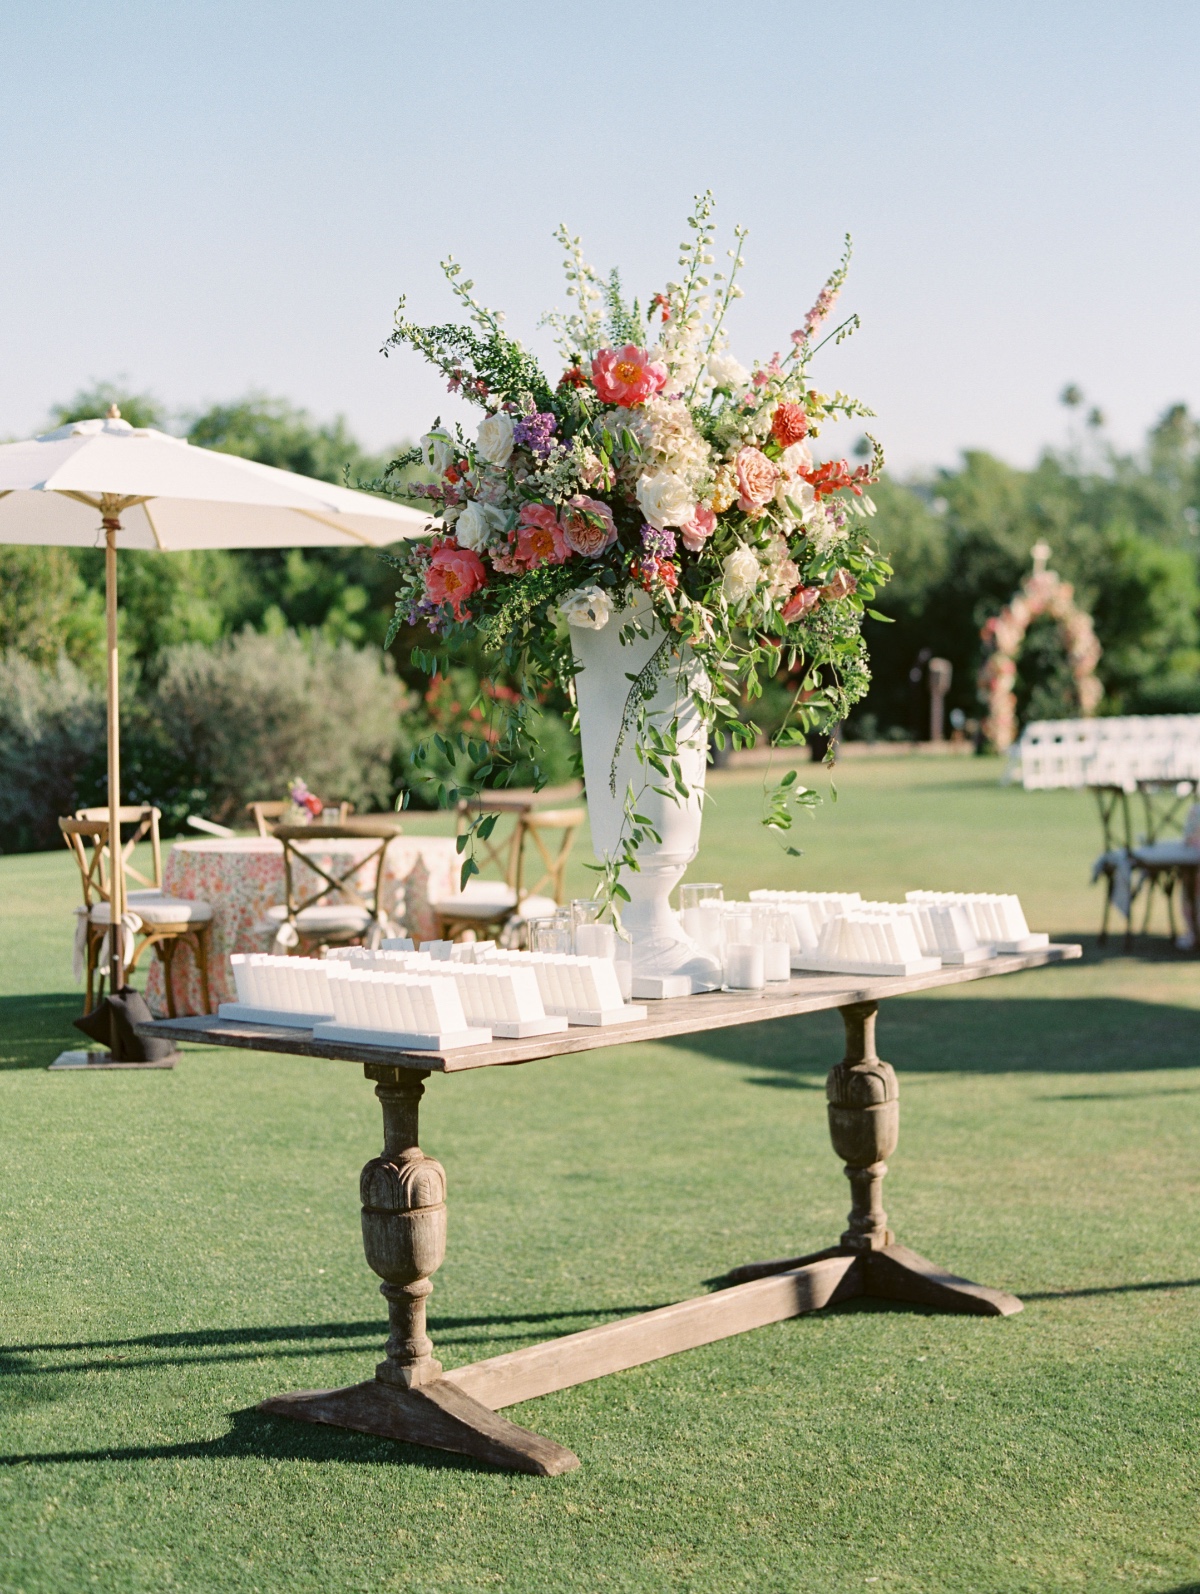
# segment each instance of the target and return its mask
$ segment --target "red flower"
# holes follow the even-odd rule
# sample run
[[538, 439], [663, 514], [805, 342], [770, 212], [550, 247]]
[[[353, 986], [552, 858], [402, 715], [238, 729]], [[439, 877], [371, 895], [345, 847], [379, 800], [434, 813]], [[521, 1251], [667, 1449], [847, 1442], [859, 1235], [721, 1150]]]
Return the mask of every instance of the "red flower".
[[650, 308], [651, 314], [656, 309], [660, 311], [664, 323], [670, 319], [670, 310], [668, 298], [663, 293], [657, 293], [652, 297]]
[[647, 555], [639, 560], [635, 560], [631, 566], [631, 573], [649, 595], [657, 587], [672, 593], [677, 590], [679, 575], [678, 566], [669, 560]]
[[837, 491], [848, 488], [859, 496], [863, 495], [860, 483], [863, 478], [860, 473], [864, 467], [852, 472], [846, 460], [828, 462], [819, 466], [812, 472], [804, 473], [804, 477], [813, 487], [817, 498], [828, 497]]
[[592, 379], [599, 397], [605, 402], [628, 408], [639, 406], [665, 385], [668, 375], [666, 366], [660, 361], [652, 361], [644, 350], [629, 342], [621, 350], [604, 349], [592, 360]]
[[538, 503], [527, 503], [522, 507], [516, 534], [516, 545], [512, 556], [518, 564], [528, 571], [544, 563], [561, 564], [570, 556], [570, 550], [564, 538], [562, 527], [552, 506]]
[[487, 577], [485, 567], [477, 554], [450, 541], [445, 541], [433, 554], [425, 578], [425, 592], [428, 599], [439, 604], [451, 604], [456, 620], [463, 619], [462, 605], [471, 594], [486, 584]]
[[808, 418], [805, 410], [800, 404], [786, 403], [778, 406], [774, 411], [771, 428], [772, 434], [781, 449], [785, 449], [795, 443], [803, 440], [808, 431]]
[[559, 389], [570, 387], [578, 389], [584, 387], [587, 383], [586, 373], [577, 365], [565, 370], [558, 383]]
[[796, 588], [780, 611], [782, 619], [787, 623], [802, 618], [814, 608], [822, 596], [822, 589], [815, 587], [805, 587], [801, 586]]

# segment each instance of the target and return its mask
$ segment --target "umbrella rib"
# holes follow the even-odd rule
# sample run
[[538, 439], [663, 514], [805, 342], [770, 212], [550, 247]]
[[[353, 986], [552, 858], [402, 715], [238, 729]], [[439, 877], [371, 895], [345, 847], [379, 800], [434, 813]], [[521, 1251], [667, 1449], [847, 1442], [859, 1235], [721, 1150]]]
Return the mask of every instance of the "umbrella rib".
[[370, 538], [351, 527], [329, 516], [313, 510], [297, 507], [295, 512], [305, 516], [338, 531], [348, 537], [356, 539], [365, 546], [373, 548], [376, 546]]
[[150, 499], [142, 500], [141, 504], [146, 520], [149, 525], [157, 547], [159, 551], [166, 551], [163, 543], [151, 514], [149, 506]]

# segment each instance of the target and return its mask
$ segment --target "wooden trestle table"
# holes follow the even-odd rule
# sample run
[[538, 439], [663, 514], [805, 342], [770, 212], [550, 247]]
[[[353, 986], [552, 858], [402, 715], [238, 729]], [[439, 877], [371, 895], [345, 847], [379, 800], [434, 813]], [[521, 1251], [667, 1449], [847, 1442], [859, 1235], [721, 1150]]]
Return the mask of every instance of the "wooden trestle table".
[[[399, 1051], [314, 1040], [310, 1031], [188, 1016], [141, 1026], [144, 1032], [197, 1043], [362, 1063], [383, 1109], [384, 1147], [361, 1174], [362, 1227], [367, 1263], [384, 1281], [391, 1333], [374, 1378], [343, 1389], [286, 1393], [261, 1402], [261, 1411], [458, 1452], [513, 1470], [551, 1476], [580, 1465], [572, 1451], [499, 1415], [504, 1407], [863, 1294], [962, 1312], [1005, 1317], [1022, 1309], [1014, 1295], [956, 1277], [896, 1242], [882, 1204], [882, 1182], [898, 1138], [898, 1087], [894, 1071], [875, 1051], [875, 1021], [880, 1000], [1079, 958], [1079, 945], [1052, 945], [1045, 949], [907, 978], [803, 974], [761, 992], [723, 992], [651, 1003], [647, 1021], [437, 1053]], [[735, 1026], [838, 1008], [845, 1024], [846, 1056], [830, 1070], [826, 1087], [831, 1138], [853, 1192], [848, 1226], [837, 1244], [814, 1254], [744, 1264], [731, 1269], [728, 1288], [444, 1372], [426, 1332], [426, 1303], [446, 1246], [446, 1178], [442, 1166], [418, 1148], [418, 1106], [430, 1073], [446, 1075]]]

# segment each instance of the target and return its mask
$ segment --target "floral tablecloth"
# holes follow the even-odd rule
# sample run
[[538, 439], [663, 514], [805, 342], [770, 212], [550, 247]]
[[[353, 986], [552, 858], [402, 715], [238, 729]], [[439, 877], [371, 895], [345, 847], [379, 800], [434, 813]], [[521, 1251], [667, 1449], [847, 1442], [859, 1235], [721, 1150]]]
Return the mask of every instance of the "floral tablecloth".
[[[171, 895], [208, 902], [213, 909], [209, 954], [209, 981], [212, 1006], [236, 999], [229, 957], [232, 952], [270, 951], [273, 933], [255, 929], [264, 923], [267, 909], [285, 901], [283, 844], [268, 836], [176, 842], [170, 851], [164, 868], [164, 889]], [[398, 837], [388, 844], [380, 902], [391, 919], [419, 941], [437, 936], [437, 917], [429, 904], [454, 894], [459, 870], [454, 838]], [[190, 949], [184, 945], [175, 958], [174, 984], [177, 1012], [202, 1012], [199, 978]], [[366, 857], [378, 843], [338, 837], [305, 847], [323, 867], [341, 874], [349, 857]], [[152, 1011], [160, 1015], [167, 1011], [161, 961], [152, 959], [145, 994]], [[322, 883], [316, 874], [296, 881], [298, 891], [314, 890]]]

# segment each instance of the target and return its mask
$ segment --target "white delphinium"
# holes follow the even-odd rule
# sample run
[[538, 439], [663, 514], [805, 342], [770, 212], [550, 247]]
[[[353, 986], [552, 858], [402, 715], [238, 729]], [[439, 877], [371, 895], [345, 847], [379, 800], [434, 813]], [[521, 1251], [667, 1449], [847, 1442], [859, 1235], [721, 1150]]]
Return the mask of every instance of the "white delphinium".
[[765, 573], [759, 560], [752, 550], [743, 543], [739, 543], [738, 547], [725, 557], [722, 568], [723, 572], [722, 590], [727, 600], [735, 604], [743, 602], [754, 594]]
[[514, 444], [513, 436], [514, 424], [512, 417], [504, 411], [498, 411], [485, 417], [480, 424], [477, 434], [476, 451], [488, 463], [500, 468], [507, 466], [512, 455]]
[[736, 392], [746, 387], [750, 380], [750, 373], [736, 358], [726, 351], [716, 351], [708, 358], [706, 370], [713, 387], [723, 389], [731, 393]]
[[595, 630], [602, 629], [609, 621], [613, 608], [611, 598], [602, 588], [594, 584], [589, 584], [569, 592], [560, 600], [559, 609], [570, 625]]
[[818, 503], [813, 512], [805, 521], [806, 531], [818, 554], [824, 555], [847, 537], [847, 527], [832, 507]]

